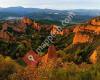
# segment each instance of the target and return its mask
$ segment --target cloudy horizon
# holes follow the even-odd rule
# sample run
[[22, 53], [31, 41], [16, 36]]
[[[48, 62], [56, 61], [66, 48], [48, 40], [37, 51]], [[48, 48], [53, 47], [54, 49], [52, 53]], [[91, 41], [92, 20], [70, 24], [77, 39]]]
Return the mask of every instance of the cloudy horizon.
[[0, 0], [0, 7], [13, 7], [20, 6], [30, 8], [34, 8], [49, 9], [56, 9], [60, 10], [71, 9], [100, 9], [100, 0], [99, 1], [97, 0], [93, 0], [89, 1], [85, 0], [52, 0], [54, 1], [50, 0], [51, 1], [45, 0]]

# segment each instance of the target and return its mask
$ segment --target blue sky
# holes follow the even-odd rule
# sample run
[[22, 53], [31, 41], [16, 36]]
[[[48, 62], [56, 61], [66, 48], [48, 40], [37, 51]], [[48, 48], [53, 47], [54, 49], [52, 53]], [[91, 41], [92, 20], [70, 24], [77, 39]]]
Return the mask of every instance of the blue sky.
[[38, 8], [42, 8], [57, 9], [61, 9], [59, 10], [68, 9], [100, 9], [100, 0], [0, 0], [0, 7], [13, 7], [18, 6], [29, 7]]

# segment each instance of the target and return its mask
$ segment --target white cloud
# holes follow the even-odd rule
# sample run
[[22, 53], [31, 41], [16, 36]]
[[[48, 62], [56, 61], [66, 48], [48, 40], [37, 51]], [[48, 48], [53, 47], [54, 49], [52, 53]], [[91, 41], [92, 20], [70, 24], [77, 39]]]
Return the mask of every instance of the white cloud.
[[95, 9], [93, 8], [98, 9], [100, 9], [100, 0], [90, 0], [92, 1], [88, 0], [0, 0], [0, 7], [3, 7], [16, 6], [30, 7], [45, 8], [60, 9], [77, 9], [75, 8], [79, 9], [82, 8]]

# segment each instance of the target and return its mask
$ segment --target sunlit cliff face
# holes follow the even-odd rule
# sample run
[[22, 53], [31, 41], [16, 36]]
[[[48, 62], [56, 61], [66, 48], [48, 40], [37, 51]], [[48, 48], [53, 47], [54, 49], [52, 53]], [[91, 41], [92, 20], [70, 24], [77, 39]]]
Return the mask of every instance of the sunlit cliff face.
[[95, 64], [96, 62], [100, 62], [100, 46], [98, 46], [91, 54], [89, 58], [90, 63]]
[[8, 33], [6, 32], [0, 32], [0, 39], [7, 40], [5, 41], [10, 41], [14, 40], [14, 37]]
[[94, 25], [100, 26], [100, 19], [98, 18], [96, 19], [94, 19], [90, 21], [90, 24], [96, 26]]
[[32, 25], [33, 28], [39, 31], [41, 30], [41, 28], [39, 24], [34, 21]]
[[87, 25], [80, 25], [76, 26], [73, 32], [86, 31], [95, 32], [96, 34], [100, 34], [100, 19], [99, 18], [95, 18], [93, 19], [92, 19], [85, 24]]
[[26, 17], [25, 16], [22, 20], [22, 24], [23, 23], [27, 25], [31, 25], [32, 27], [33, 28], [39, 31], [41, 30], [41, 28], [39, 24], [34, 21], [34, 22], [30, 19]]
[[57, 58], [56, 49], [54, 45], [50, 46], [49, 45], [48, 51], [45, 56], [42, 57], [42, 61], [43, 63], [47, 63], [49, 60], [50, 59], [56, 59]]
[[52, 25], [51, 34], [56, 35], [56, 34], [60, 34], [63, 35], [63, 32], [62, 31], [58, 31], [58, 26], [54, 25]]
[[96, 50], [94, 51], [93, 52], [89, 58], [90, 63], [95, 64], [97, 61], [97, 54], [98, 54]]
[[51, 34], [56, 35], [68, 35], [69, 34], [69, 30], [67, 29], [65, 29], [61, 28], [63, 29], [59, 31], [58, 28], [58, 26], [54, 25], [52, 25]]
[[84, 35], [80, 33], [76, 33], [73, 40], [73, 44], [84, 43], [88, 42], [92, 42], [93, 39], [88, 35], [84, 34]]
[[74, 29], [73, 31], [75, 34], [73, 41], [73, 44], [81, 43], [92, 42], [92, 38], [93, 39], [90, 35], [86, 34], [81, 34], [81, 32], [87, 32], [91, 34], [92, 36], [92, 34], [99, 35], [100, 35], [100, 20], [94, 19], [93, 19], [87, 23], [83, 25], [77, 25]]
[[8, 24], [6, 23], [5, 22], [2, 26], [2, 31], [6, 31], [8, 27]]
[[32, 23], [32, 20], [26, 17], [25, 16], [22, 20], [23, 23], [29, 25], [33, 24]]
[[98, 34], [100, 34], [100, 27], [95, 25], [96, 26], [88, 25], [86, 26], [76, 26], [73, 32], [78, 33], [76, 32], [82, 31], [86, 31]]

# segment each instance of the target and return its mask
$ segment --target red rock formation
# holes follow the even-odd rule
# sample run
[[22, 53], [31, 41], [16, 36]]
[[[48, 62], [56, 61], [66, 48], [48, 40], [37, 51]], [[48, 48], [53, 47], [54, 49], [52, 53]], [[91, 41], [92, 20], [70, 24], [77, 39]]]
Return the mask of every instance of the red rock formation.
[[6, 32], [2, 32], [1, 30], [0, 35], [0, 39], [6, 40], [7, 41], [11, 41], [16, 39], [13, 37], [13, 36]]
[[95, 18], [91, 20], [90, 23], [90, 24], [96, 26], [94, 25], [100, 26], [100, 20], [97, 19], [99, 18]]
[[32, 20], [26, 17], [25, 16], [22, 20], [23, 23], [29, 25], [33, 24], [32, 23]]
[[23, 23], [27, 25], [32, 25], [32, 27], [36, 30], [40, 31], [41, 30], [41, 26], [37, 23], [34, 21], [34, 22], [28, 18], [26, 17], [25, 16], [22, 20], [22, 24]]
[[73, 44], [84, 43], [88, 42], [92, 42], [93, 38], [86, 34], [76, 33], [73, 40]]
[[82, 31], [86, 31], [90, 32], [95, 33], [98, 35], [100, 34], [100, 27], [98, 26], [86, 25], [88, 26], [76, 26], [74, 30], [72, 31], [76, 33]]
[[58, 34], [63, 35], [63, 31], [59, 30], [58, 27], [59, 26], [53, 25], [52, 24], [51, 34], [56, 35]]
[[95, 64], [97, 61], [97, 51], [95, 51], [97, 50], [93, 51], [91, 55], [89, 57], [89, 62], [93, 64]]
[[47, 63], [50, 59], [56, 59], [57, 57], [56, 50], [54, 45], [53, 45], [49, 47], [48, 50], [47, 54], [46, 55], [42, 57], [42, 61], [43, 63]]
[[96, 49], [89, 54], [89, 62], [93, 64], [98, 63], [96, 62], [100, 62], [100, 47], [99, 45]]
[[70, 30], [65, 28], [63, 30], [63, 35], [67, 35], [70, 34]]
[[6, 23], [5, 22], [2, 26], [2, 31], [6, 31], [8, 27], [8, 24]]
[[14, 27], [13, 30], [20, 33], [24, 33], [25, 31], [25, 29], [21, 29], [18, 27]]
[[55, 25], [52, 25], [51, 32], [51, 34], [56, 35], [68, 35], [70, 32], [70, 30], [66, 28], [59, 29], [59, 27]]
[[38, 23], [34, 22], [33, 21], [32, 27], [37, 30], [40, 31], [41, 29], [41, 27]]
[[48, 58], [53, 59], [51, 58], [56, 58], [56, 50], [54, 45], [50, 46], [48, 49], [48, 54], [47, 52]]
[[83, 43], [92, 41], [92, 37], [86, 34], [82, 35], [81, 32], [87, 32], [91, 34], [100, 35], [100, 19], [96, 18], [97, 19], [93, 18], [95, 19], [90, 20], [88, 23], [80, 25], [76, 25], [76, 26], [73, 31], [75, 34], [75, 36], [73, 42], [74, 44], [79, 43]]

